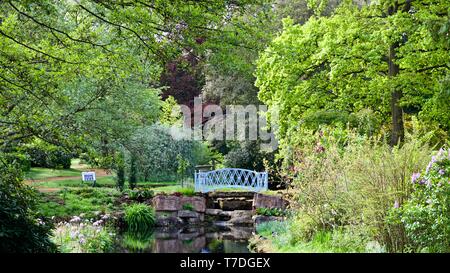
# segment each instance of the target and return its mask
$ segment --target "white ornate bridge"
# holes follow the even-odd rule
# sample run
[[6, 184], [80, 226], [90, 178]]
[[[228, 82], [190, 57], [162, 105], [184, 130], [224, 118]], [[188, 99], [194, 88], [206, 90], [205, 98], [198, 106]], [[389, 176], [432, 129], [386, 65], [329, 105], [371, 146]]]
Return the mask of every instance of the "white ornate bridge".
[[195, 192], [207, 192], [212, 191], [216, 189], [233, 188], [245, 189], [246, 190], [258, 192], [268, 189], [268, 176], [267, 172], [258, 172], [250, 170], [245, 169], [231, 168], [222, 169], [204, 172], [195, 172]]

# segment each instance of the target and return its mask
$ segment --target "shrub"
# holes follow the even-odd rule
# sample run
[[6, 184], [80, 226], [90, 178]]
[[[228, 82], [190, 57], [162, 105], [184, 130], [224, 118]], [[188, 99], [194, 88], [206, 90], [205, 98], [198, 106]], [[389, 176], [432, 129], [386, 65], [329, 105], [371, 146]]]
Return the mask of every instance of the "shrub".
[[260, 143], [256, 141], [244, 141], [246, 142], [237, 143], [224, 157], [224, 166], [231, 168], [240, 168], [253, 170], [260, 171], [264, 171], [264, 166], [263, 161], [265, 154], [260, 151]]
[[137, 181], [172, 181], [176, 179], [178, 166], [177, 156], [179, 155], [190, 163], [186, 170], [186, 174], [193, 172], [193, 168], [198, 162], [197, 156], [194, 153], [200, 142], [181, 138], [175, 138], [173, 134], [175, 129], [162, 125], [153, 125], [135, 131], [127, 144], [127, 150], [125, 160], [126, 171], [135, 176]]
[[134, 188], [136, 189], [129, 190], [127, 191], [128, 197], [129, 199], [141, 202], [145, 200], [153, 198], [154, 194], [155, 193], [151, 190], [146, 188]]
[[332, 230], [339, 227], [364, 225], [369, 230], [374, 239], [384, 245], [388, 251], [402, 251], [407, 243], [407, 239], [402, 225], [393, 224], [387, 221], [388, 211], [395, 203], [403, 204], [408, 198], [413, 188], [408, 175], [424, 166], [431, 149], [423, 143], [408, 136], [403, 146], [391, 148], [383, 142], [373, 138], [362, 137], [350, 132], [343, 134], [341, 132], [323, 131], [315, 134], [310, 143], [306, 143], [294, 153], [293, 159], [294, 181], [294, 192], [291, 204], [303, 218], [306, 214], [307, 222], [301, 226], [305, 234], [297, 234], [300, 238], [309, 237], [317, 230]]
[[155, 221], [154, 212], [152, 208], [144, 204], [131, 204], [125, 208], [125, 221], [130, 232], [144, 232], [148, 230], [153, 226]]
[[124, 189], [125, 183], [125, 171], [123, 167], [119, 167], [117, 170], [116, 184], [118, 189], [121, 191]]
[[286, 211], [283, 210], [278, 208], [258, 208], [257, 207], [256, 212], [258, 215], [271, 216], [284, 216], [286, 215]]
[[129, 180], [129, 185], [130, 189], [134, 189], [136, 187], [137, 183], [137, 170], [136, 161], [135, 157], [131, 157], [130, 169]]
[[426, 169], [420, 173], [413, 173], [412, 180], [414, 190], [410, 198], [400, 209], [400, 218], [405, 227], [407, 235], [411, 242], [414, 249], [419, 251], [442, 252], [450, 252], [450, 149], [446, 151], [441, 149], [437, 155], [433, 156]]
[[36, 192], [22, 183], [18, 167], [14, 165], [9, 166], [5, 166], [2, 159], [0, 166], [0, 252], [19, 253], [52, 252], [56, 252], [56, 246], [51, 242], [50, 237], [52, 226], [44, 220], [39, 219], [38, 215], [34, 212], [36, 208]]

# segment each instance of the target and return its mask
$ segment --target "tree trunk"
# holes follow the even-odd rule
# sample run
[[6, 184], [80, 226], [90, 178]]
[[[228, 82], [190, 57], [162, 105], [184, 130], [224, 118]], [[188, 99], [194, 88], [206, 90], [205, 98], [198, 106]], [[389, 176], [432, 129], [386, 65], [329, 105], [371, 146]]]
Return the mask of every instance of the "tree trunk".
[[[390, 145], [394, 146], [403, 141], [404, 137], [403, 111], [399, 103], [403, 95], [402, 90], [395, 86], [391, 94], [391, 105], [392, 127]], [[396, 51], [399, 46], [399, 43], [395, 43], [389, 47], [389, 77], [394, 77], [398, 75], [399, 71], [399, 66], [395, 63], [396, 55]]]
[[[401, 143], [404, 139], [403, 110], [399, 104], [403, 96], [403, 92], [398, 86], [394, 86], [391, 95], [391, 106], [392, 126], [392, 130], [390, 143], [391, 147]], [[399, 66], [395, 63], [396, 57], [396, 51], [400, 46], [400, 42], [395, 42], [390, 46], [389, 51], [388, 66], [389, 64], [389, 77], [396, 77], [399, 73]], [[399, 1], [395, 1], [388, 9], [388, 15], [393, 15], [399, 11], [400, 9]], [[401, 11], [406, 13], [410, 11], [412, 6], [412, 0], [406, 0], [401, 9]], [[406, 35], [404, 32], [403, 37], [404, 38], [403, 42], [404, 44]]]

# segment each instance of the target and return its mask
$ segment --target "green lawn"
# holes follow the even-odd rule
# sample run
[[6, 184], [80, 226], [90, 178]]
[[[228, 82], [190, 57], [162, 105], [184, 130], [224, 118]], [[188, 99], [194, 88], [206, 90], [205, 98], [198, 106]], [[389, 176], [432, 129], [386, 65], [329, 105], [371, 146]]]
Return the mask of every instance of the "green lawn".
[[[35, 182], [31, 185], [38, 188], [63, 188], [70, 187], [68, 188], [86, 187], [91, 186], [93, 182], [83, 182], [80, 175], [80, 179], [67, 179], [55, 181], [49, 181]], [[140, 182], [137, 184], [139, 188], [140, 187], [163, 188], [167, 187], [170, 191], [171, 187], [176, 187], [177, 182], [172, 181], [170, 182]], [[96, 182], [96, 186], [99, 187], [114, 188], [116, 185], [116, 181], [114, 176], [104, 176], [102, 177], [98, 177]], [[128, 183], [124, 184], [127, 188]]]
[[155, 187], [151, 189], [156, 193], [161, 193], [163, 192], [168, 194], [180, 191], [181, 187], [182, 186], [176, 185], [169, 185], [171, 186], [167, 186]]
[[28, 171], [25, 175], [25, 179], [42, 179], [54, 177], [61, 177], [76, 176], [80, 176], [80, 180], [81, 178], [81, 172], [80, 170], [72, 169], [54, 169], [35, 167]]
[[[64, 188], [68, 187], [71, 188], [84, 187], [91, 186], [93, 182], [83, 182], [81, 179], [81, 175], [79, 179], [68, 179], [53, 181], [48, 181], [36, 182], [32, 183], [32, 186], [39, 188]], [[115, 187], [115, 182], [116, 184], [114, 177], [110, 176], [105, 176], [103, 177], [98, 177], [96, 183], [98, 187]]]

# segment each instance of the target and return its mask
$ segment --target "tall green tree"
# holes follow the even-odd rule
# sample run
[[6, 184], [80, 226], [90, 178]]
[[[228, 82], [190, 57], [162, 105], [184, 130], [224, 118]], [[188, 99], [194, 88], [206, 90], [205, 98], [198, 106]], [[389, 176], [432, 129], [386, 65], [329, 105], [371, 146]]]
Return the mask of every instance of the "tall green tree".
[[[119, 148], [135, 128], [154, 122], [159, 108], [158, 88], [161, 69], [167, 60], [171, 60], [191, 49], [200, 46], [202, 40], [218, 36], [231, 7], [241, 9], [255, 2], [250, 0], [224, 1], [215, 0], [185, 1], [149, 1], [84, 0], [72, 1], [46, 0], [37, 1], [12, 0], [0, 2], [0, 157], [3, 178], [20, 169], [14, 163], [21, 155], [20, 147], [36, 138], [57, 146], [62, 146], [70, 150], [89, 147], [93, 148], [100, 154], [113, 154], [117, 164], [122, 165], [124, 160]], [[31, 243], [28, 252], [51, 250], [52, 245], [48, 243], [49, 228], [36, 228], [36, 215], [29, 213], [32, 203], [24, 194], [25, 202], [16, 194], [21, 192], [20, 175], [15, 175], [7, 184], [2, 181], [0, 185], [8, 204], [21, 203], [18, 214], [3, 203], [0, 207], [3, 219], [16, 219], [21, 214], [20, 224], [24, 234], [43, 237], [33, 247]], [[0, 222], [1, 235], [14, 231], [14, 220]], [[8, 243], [8, 251], [23, 251], [15, 241], [6, 241], [2, 239], [2, 243]], [[124, 171], [123, 166], [118, 169], [120, 183], [123, 187]]]
[[431, 115], [445, 117], [446, 122], [437, 125], [449, 131], [448, 114], [445, 109], [437, 109], [431, 106], [441, 94], [442, 82], [449, 73], [449, 5], [447, 1], [378, 1], [367, 5], [359, 6], [346, 0], [331, 17], [312, 17], [303, 25], [296, 25], [290, 20], [285, 20], [284, 30], [261, 55], [258, 64], [256, 85], [260, 88], [259, 98], [272, 109], [279, 108], [280, 120], [279, 138], [287, 141], [310, 117], [319, 113], [327, 114], [332, 113], [332, 118], [340, 114], [356, 113], [368, 109], [384, 124], [391, 127], [390, 142], [393, 146], [403, 139], [404, 129], [404, 114], [422, 116], [427, 116], [430, 108], [436, 112]]

